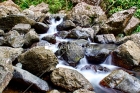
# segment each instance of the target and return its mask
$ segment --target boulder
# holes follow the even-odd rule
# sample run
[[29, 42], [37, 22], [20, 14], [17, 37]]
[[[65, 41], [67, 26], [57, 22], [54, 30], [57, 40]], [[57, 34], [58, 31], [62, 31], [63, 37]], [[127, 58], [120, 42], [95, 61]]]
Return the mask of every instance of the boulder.
[[97, 33], [100, 34], [114, 34], [116, 36], [119, 34], [123, 33], [124, 28], [126, 27], [129, 22], [129, 21], [132, 17], [136, 10], [136, 7], [131, 7], [130, 9], [121, 11], [115, 13], [110, 17], [109, 18], [106, 22], [100, 25], [101, 28], [99, 32]]
[[22, 84], [28, 87], [30, 85], [32, 85], [32, 89], [33, 88], [37, 91], [44, 91], [44, 92], [49, 90], [49, 86], [48, 86], [47, 82], [32, 74], [27, 71], [17, 67], [14, 67], [13, 78], [12, 80], [14, 80], [14, 82], [19, 82], [17, 83]]
[[20, 23], [16, 25], [11, 29], [14, 30], [15, 30], [22, 34], [24, 34], [28, 33], [31, 28], [31, 25], [30, 24], [26, 24]]
[[50, 77], [51, 77], [51, 81], [52, 81], [54, 85], [61, 87], [69, 91], [71, 91], [71, 92], [81, 88], [89, 90], [93, 90], [93, 88], [89, 81], [81, 74], [78, 72], [78, 71], [66, 68], [58, 68], [56, 69], [52, 72], [52, 73]]
[[5, 37], [5, 41], [6, 45], [8, 45], [15, 48], [19, 48], [23, 46], [24, 42], [24, 36], [19, 34], [16, 30], [12, 30], [14, 31], [8, 31], [10, 32], [6, 33]]
[[135, 77], [130, 75], [126, 72], [122, 70], [117, 70], [113, 71], [100, 82], [101, 85], [107, 87], [117, 89], [122, 91], [126, 93], [139, 93], [140, 91], [140, 80], [136, 78]]
[[3, 17], [10, 15], [17, 14], [19, 14], [21, 10], [19, 6], [15, 4], [12, 0], [8, 0], [6, 1], [5, 1], [1, 3], [0, 4], [0, 18]]
[[104, 62], [109, 55], [111, 51], [113, 51], [116, 47], [116, 45], [110, 44], [91, 44], [87, 46], [85, 50], [85, 55], [87, 59], [88, 62], [92, 64], [100, 64]]
[[[92, 24], [92, 21], [97, 22], [97, 23], [105, 21], [107, 18], [105, 14], [105, 11], [104, 13], [100, 6], [93, 6], [88, 4], [84, 2], [82, 2], [78, 3], [75, 7], [74, 6], [70, 14], [70, 19], [75, 22], [74, 23], [78, 22], [76, 23], [79, 23], [81, 21], [82, 22], [83, 21], [88, 18], [89, 19], [88, 23], [89, 27], [91, 22]], [[80, 20], [75, 20], [75, 19], [79, 19]], [[87, 18], [86, 17], [87, 15]], [[77, 18], [78, 17], [80, 18]]]
[[94, 40], [96, 43], [109, 44], [117, 42], [116, 41], [116, 39], [114, 35], [112, 34], [104, 34], [100, 35], [96, 35]]
[[114, 50], [112, 54], [112, 61], [113, 61], [115, 65], [128, 69], [131, 69], [135, 66], [139, 65], [140, 61], [140, 55], [139, 57], [140, 49], [133, 41], [128, 40], [127, 42], [117, 47], [118, 48]]
[[49, 42], [50, 43], [55, 44], [56, 42], [56, 36], [54, 35], [48, 35], [44, 37], [43, 36], [42, 40], [45, 40]]
[[74, 29], [68, 34], [67, 38], [78, 39], [86, 39], [87, 40], [89, 36], [89, 34], [85, 31]]
[[88, 89], [79, 89], [73, 92], [74, 93], [95, 93], [95, 92], [87, 90]]
[[76, 27], [76, 25], [70, 20], [66, 20], [64, 21], [60, 24], [57, 26], [57, 30], [60, 31], [65, 31], [63, 30], [67, 31], [72, 29]]
[[49, 28], [49, 25], [39, 22], [36, 22], [33, 26], [33, 27], [38, 34], [42, 34], [47, 32]]
[[23, 49], [22, 48], [18, 48], [4, 47], [0, 46], [0, 59], [3, 59], [13, 61], [23, 52]]
[[31, 29], [26, 35], [25, 33], [25, 39], [24, 46], [28, 47], [32, 45], [34, 43], [39, 42], [39, 38], [38, 34], [33, 30], [35, 29]]
[[84, 51], [82, 47], [74, 43], [70, 42], [66, 43], [62, 42], [59, 46], [60, 51], [61, 55], [66, 62], [73, 66], [77, 66], [75, 65], [79, 63], [77, 62], [81, 61], [79, 60], [84, 57]]
[[31, 25], [35, 24], [35, 21], [26, 17], [26, 16], [19, 14], [21, 15], [10, 15], [5, 17], [1, 17], [0, 20], [0, 29], [5, 30], [3, 31], [7, 31], [12, 30], [10, 29], [19, 23], [30, 24]]
[[[8, 62], [12, 60], [5, 60], [5, 59], [1, 57], [0, 60], [0, 93], [4, 92], [3, 91], [9, 83], [13, 76], [12, 72], [13, 74], [13, 67], [11, 63], [12, 62]], [[1, 51], [1, 47], [0, 49]]]
[[70, 32], [66, 31], [59, 31], [57, 34], [58, 36], [64, 39], [68, 36], [69, 33], [70, 35]]
[[138, 25], [139, 23], [140, 25], [140, 20], [138, 18], [134, 17], [132, 17], [129, 22], [127, 26], [125, 28], [123, 32], [126, 34], [124, 35], [128, 35], [132, 34], [132, 33], [134, 30]]
[[55, 69], [57, 64], [58, 64], [58, 61], [55, 55], [51, 50], [45, 49], [45, 47], [41, 46], [36, 46], [38, 47], [34, 47], [30, 49], [24, 53], [19, 56], [18, 59], [18, 60], [21, 64], [22, 62], [23, 68], [24, 69], [32, 73], [33, 74], [38, 76], [42, 74], [43, 73], [50, 72]]

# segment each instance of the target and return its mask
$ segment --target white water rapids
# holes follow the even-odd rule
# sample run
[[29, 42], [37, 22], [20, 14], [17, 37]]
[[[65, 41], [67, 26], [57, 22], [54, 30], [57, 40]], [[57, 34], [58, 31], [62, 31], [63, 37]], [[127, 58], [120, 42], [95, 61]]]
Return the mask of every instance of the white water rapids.
[[[59, 59], [59, 65], [58, 63], [57, 68], [60, 67], [68, 68], [71, 69], [76, 70], [82, 74], [93, 86], [95, 92], [98, 93], [119, 93], [117, 92], [112, 89], [107, 89], [100, 86], [99, 83], [103, 78], [107, 76], [110, 72], [102, 72], [97, 70], [97, 72], [96, 72], [92, 69], [88, 69], [80, 70], [84, 67], [88, 65], [90, 65], [87, 61], [85, 57], [81, 59], [79, 63], [76, 67], [77, 68], [74, 68], [68, 65], [66, 65], [67, 63], [63, 60]], [[57, 21], [53, 18], [52, 17], [50, 27], [47, 33], [43, 34], [40, 34], [40, 41], [44, 36], [56, 34], [58, 32], [56, 28], [56, 26], [60, 24], [62, 21], [63, 23], [63, 18], [59, 18], [61, 19], [58, 21]], [[59, 43], [60, 42], [64, 41], [66, 42], [72, 40], [70, 39], [63, 39], [59, 37], [56, 37], [56, 39], [57, 43], [55, 44], [51, 44], [44, 47], [47, 49], [49, 49], [53, 51], [54, 52], [56, 52], [58, 49], [58, 47], [57, 47]], [[113, 65], [111, 65], [111, 56], [109, 56], [104, 63], [103, 63], [99, 65], [107, 68], [111, 70], [113, 70], [117, 68], [119, 68]]]

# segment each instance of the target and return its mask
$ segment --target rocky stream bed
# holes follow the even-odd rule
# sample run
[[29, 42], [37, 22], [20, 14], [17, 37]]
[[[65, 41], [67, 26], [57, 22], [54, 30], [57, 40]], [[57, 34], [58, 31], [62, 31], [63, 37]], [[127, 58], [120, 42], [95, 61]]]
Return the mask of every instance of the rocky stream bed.
[[[105, 13], [100, 6], [88, 4], [82, 0], [80, 1], [76, 0], [72, 0], [75, 4], [72, 10], [68, 12], [63, 10], [56, 14], [50, 14], [49, 11], [48, 4], [42, 3], [36, 6], [30, 6], [28, 9], [22, 10], [11, 0], [10, 0], [0, 3], [0, 93], [140, 93], [140, 33], [131, 34], [135, 28], [140, 22], [138, 18], [134, 17], [133, 15], [137, 9], [136, 7], [131, 7], [130, 9], [117, 12], [112, 15], [108, 18]], [[124, 34], [124, 37], [119, 37], [119, 34]]]

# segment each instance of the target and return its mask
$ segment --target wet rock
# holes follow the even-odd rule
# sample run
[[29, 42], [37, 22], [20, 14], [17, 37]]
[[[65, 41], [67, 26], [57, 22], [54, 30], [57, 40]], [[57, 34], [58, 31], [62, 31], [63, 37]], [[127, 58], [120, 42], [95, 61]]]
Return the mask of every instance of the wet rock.
[[39, 42], [39, 38], [38, 34], [33, 30], [35, 29], [31, 29], [26, 35], [25, 33], [25, 39], [24, 46], [28, 47], [29, 46], [30, 46], [34, 43]]
[[74, 23], [70, 20], [65, 20], [67, 21], [64, 21], [60, 24], [57, 26], [57, 30], [59, 31], [63, 31], [66, 30], [67, 31], [72, 29], [76, 27]]
[[21, 10], [19, 6], [15, 4], [12, 0], [9, 0], [5, 1], [1, 3], [0, 4], [0, 19], [3, 15], [3, 17], [6, 16], [14, 14], [16, 14], [20, 13], [20, 9]]
[[85, 31], [73, 29], [68, 35], [67, 38], [78, 39], [86, 39], [87, 40], [89, 36], [89, 34]]
[[139, 93], [140, 91], [140, 80], [130, 75], [126, 72], [122, 70], [116, 70], [114, 71], [102, 80], [100, 83], [102, 86], [108, 87], [120, 90], [126, 93]]
[[58, 64], [58, 63], [57, 59], [55, 55], [51, 50], [45, 49], [45, 47], [41, 46], [37, 46], [39, 47], [34, 47], [22, 54], [18, 57], [18, 61], [22, 63], [23, 67], [23, 69], [24, 69], [36, 75], [41, 75], [42, 73], [49, 72], [55, 69], [57, 64]]
[[[88, 4], [84, 2], [81, 2], [77, 4], [72, 10], [70, 14], [71, 16], [72, 21], [76, 21], [74, 23], [78, 22], [76, 23], [83, 22], [86, 18], [86, 16], [90, 18], [87, 19], [89, 19], [88, 23], [89, 27], [93, 19], [94, 22], [102, 22], [107, 19], [106, 15], [105, 14], [101, 8], [99, 7], [101, 6], [93, 6]], [[79, 19], [80, 20], [75, 20], [75, 19]], [[76, 18], [79, 17], [81, 18]]]
[[61, 93], [57, 90], [52, 90], [48, 92], [46, 93]]
[[105, 24], [101, 24], [100, 26], [101, 28], [99, 32], [99, 34], [114, 34], [116, 36], [119, 34], [123, 33], [123, 29], [126, 27], [129, 22], [129, 21], [135, 12], [136, 11], [136, 7], [131, 7], [130, 9], [121, 11], [118, 12], [113, 14], [106, 22]]
[[[12, 62], [8, 62], [11, 60], [6, 60], [1, 57], [0, 60], [0, 92], [2, 93], [5, 88], [9, 83], [12, 78], [13, 74], [11, 73], [13, 73], [13, 69], [12, 64], [9, 64]], [[1, 51], [1, 47], [0, 49]], [[0, 52], [0, 54], [1, 54], [1, 53]]]
[[14, 82], [18, 82], [20, 84], [26, 85], [28, 87], [30, 85], [32, 85], [32, 89], [33, 88], [38, 91], [48, 91], [49, 89], [49, 87], [46, 81], [43, 80], [32, 74], [27, 71], [17, 67], [14, 67], [13, 78]]
[[19, 34], [16, 30], [15, 30], [8, 32], [5, 36], [6, 43], [5, 41], [6, 45], [8, 45], [12, 47], [19, 48], [23, 46], [24, 42], [24, 36]]
[[3, 45], [5, 41], [4, 37], [0, 37], [0, 45]]
[[86, 65], [80, 69], [83, 70], [91, 70], [95, 72], [102, 73], [109, 72], [110, 70], [111, 69], [98, 65]]
[[56, 36], [54, 35], [48, 35], [44, 37], [43, 36], [42, 40], [45, 40], [49, 42], [50, 43], [55, 44], [56, 42]]
[[91, 44], [87, 46], [85, 51], [85, 55], [87, 59], [88, 62], [94, 64], [100, 64], [104, 62], [109, 55], [111, 51], [115, 49], [117, 47], [115, 45], [111, 44]]
[[10, 29], [19, 23], [30, 24], [31, 25], [35, 24], [35, 21], [30, 19], [23, 15], [8, 15], [10, 16], [2, 17], [0, 19], [0, 29], [5, 30], [3, 31], [7, 31], [12, 30]]
[[79, 89], [73, 92], [74, 93], [95, 93], [95, 92], [87, 90], [88, 89]]
[[84, 39], [80, 39], [72, 41], [71, 42], [83, 47], [87, 45], [88, 43], [89, 45], [89, 41], [88, 41]]
[[116, 41], [116, 39], [114, 35], [112, 34], [105, 34], [101, 35], [96, 35], [94, 40], [96, 43], [109, 44], [117, 42]]
[[23, 49], [22, 48], [18, 48], [4, 47], [0, 46], [0, 52], [1, 50], [0, 55], [0, 59], [3, 59], [13, 61], [23, 52]]
[[74, 91], [81, 88], [89, 90], [93, 90], [93, 88], [89, 81], [81, 74], [75, 70], [64, 68], [58, 68], [54, 70], [51, 75], [51, 80], [53, 83], [54, 84], [57, 86], [59, 86], [69, 91]]
[[113, 57], [113, 62], [118, 66], [128, 69], [130, 69], [135, 66], [139, 65], [140, 61], [140, 55], [139, 57], [140, 49], [137, 45], [136, 47], [136, 44], [134, 42], [129, 40], [130, 41], [128, 41], [125, 43], [121, 45], [115, 50], [114, 49], [112, 56], [113, 56], [112, 59]]
[[70, 32], [66, 31], [60, 31], [59, 33], [58, 31], [58, 36], [64, 39], [67, 37]]
[[74, 43], [69, 42], [67, 43], [63, 43], [63, 41], [59, 47], [61, 54], [64, 60], [70, 64], [70, 65], [75, 66], [76, 66], [76, 65], [80, 60], [80, 59], [84, 57], [84, 51], [82, 47]]
[[29, 24], [23, 24], [21, 23], [16, 25], [11, 29], [14, 30], [15, 30], [22, 34], [24, 34], [28, 33], [31, 28], [31, 25]]
[[3, 30], [0, 29], [0, 36], [3, 36], [5, 34]]
[[33, 27], [38, 34], [42, 34], [47, 32], [49, 28], [49, 26], [45, 24], [40, 22], [36, 22], [33, 26]]
[[44, 40], [42, 40], [36, 43], [32, 44], [31, 49], [33, 47], [40, 46], [44, 46], [45, 48], [45, 46], [50, 44], [50, 43]]
[[138, 18], [134, 17], [132, 17], [129, 22], [127, 26], [125, 27], [124, 32], [127, 36], [128, 35], [132, 34], [132, 33], [134, 30], [138, 25], [139, 23], [140, 25], [140, 20]]

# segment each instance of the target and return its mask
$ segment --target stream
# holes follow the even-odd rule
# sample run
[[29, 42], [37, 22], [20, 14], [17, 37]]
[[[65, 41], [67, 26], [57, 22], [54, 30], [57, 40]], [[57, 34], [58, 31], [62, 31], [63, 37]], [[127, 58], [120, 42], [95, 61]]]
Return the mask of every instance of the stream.
[[[95, 92], [98, 93], [121, 93], [123, 92], [118, 92], [117, 90], [106, 88], [101, 87], [99, 84], [100, 81], [109, 74], [110, 74], [111, 71], [116, 69], [120, 67], [118, 67], [113, 65], [111, 61], [111, 56], [112, 55], [108, 56], [106, 60], [101, 64], [98, 65], [101, 66], [110, 70], [109, 72], [102, 71], [98, 70], [96, 71], [92, 69], [87, 69], [89, 68], [87, 67], [92, 65], [88, 63], [86, 58], [85, 57], [81, 59], [79, 63], [75, 68], [68, 65], [68, 63], [66, 63], [59, 55], [58, 58], [59, 64], [55, 67], [59, 68], [57, 67], [62, 67], [71, 69], [76, 70], [82, 74], [93, 86]], [[57, 31], [56, 26], [62, 23], [63, 22], [63, 18], [59, 18], [61, 19], [56, 21], [53, 17], [50, 21], [51, 25], [50, 23], [50, 27], [47, 33], [42, 34], [38, 35], [40, 36], [40, 40], [45, 36], [49, 35], [53, 35], [57, 33], [58, 32], [60, 31]], [[57, 47], [60, 42], [66, 42], [74, 40], [75, 39], [62, 39], [61, 37], [57, 37], [56, 35], [56, 44], [50, 44], [45, 46], [45, 49], [49, 49], [53, 51], [55, 53], [58, 49], [58, 47]], [[95, 44], [91, 42], [89, 38], [88, 40], [89, 42], [93, 44]], [[96, 65], [95, 66], [96, 68]]]

